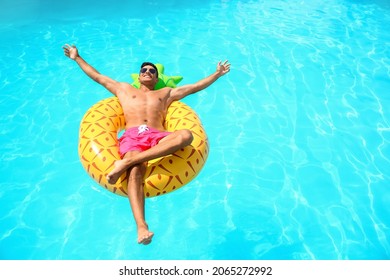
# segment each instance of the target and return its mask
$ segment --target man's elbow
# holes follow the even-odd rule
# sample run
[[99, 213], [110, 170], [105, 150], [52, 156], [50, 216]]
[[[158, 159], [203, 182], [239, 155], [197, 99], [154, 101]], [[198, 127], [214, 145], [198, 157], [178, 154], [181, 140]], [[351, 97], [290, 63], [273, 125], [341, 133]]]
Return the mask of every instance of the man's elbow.
[[100, 74], [96, 74], [98, 75], [94, 75], [93, 80], [98, 83], [102, 85], [104, 85], [105, 82], [103, 76]]

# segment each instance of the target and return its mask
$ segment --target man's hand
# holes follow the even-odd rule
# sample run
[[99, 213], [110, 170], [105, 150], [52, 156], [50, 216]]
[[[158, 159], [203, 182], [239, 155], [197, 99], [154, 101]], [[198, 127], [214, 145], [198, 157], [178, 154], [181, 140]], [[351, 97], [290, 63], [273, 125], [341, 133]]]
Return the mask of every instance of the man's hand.
[[67, 45], [63, 46], [64, 52], [65, 55], [73, 60], [74, 60], [79, 56], [78, 51], [75, 45], [71, 46], [69, 44], [65, 44]]
[[230, 64], [227, 60], [222, 63], [221, 62], [221, 61], [218, 63], [216, 72], [217, 72], [219, 76], [222, 76], [230, 71]]

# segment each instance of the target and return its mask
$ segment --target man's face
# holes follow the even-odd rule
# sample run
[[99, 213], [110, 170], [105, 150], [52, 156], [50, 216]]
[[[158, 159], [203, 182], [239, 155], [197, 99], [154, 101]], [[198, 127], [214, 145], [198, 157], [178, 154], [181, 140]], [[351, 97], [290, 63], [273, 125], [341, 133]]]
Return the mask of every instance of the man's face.
[[147, 66], [142, 67], [140, 71], [139, 78], [140, 83], [147, 84], [151, 84], [155, 85], [158, 81], [156, 70], [151, 66], [149, 65], [145, 65]]

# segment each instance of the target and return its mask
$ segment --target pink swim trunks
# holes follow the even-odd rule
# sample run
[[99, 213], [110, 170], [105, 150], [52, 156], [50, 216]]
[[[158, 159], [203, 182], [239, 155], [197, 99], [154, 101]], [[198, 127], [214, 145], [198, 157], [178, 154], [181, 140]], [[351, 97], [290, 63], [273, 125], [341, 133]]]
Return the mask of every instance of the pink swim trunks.
[[144, 151], [158, 144], [160, 140], [170, 134], [171, 132], [162, 131], [152, 128], [150, 128], [145, 125], [142, 125], [138, 127], [133, 127], [126, 130], [123, 135], [119, 139], [119, 151], [121, 159], [127, 152], [136, 150], [137, 151]]

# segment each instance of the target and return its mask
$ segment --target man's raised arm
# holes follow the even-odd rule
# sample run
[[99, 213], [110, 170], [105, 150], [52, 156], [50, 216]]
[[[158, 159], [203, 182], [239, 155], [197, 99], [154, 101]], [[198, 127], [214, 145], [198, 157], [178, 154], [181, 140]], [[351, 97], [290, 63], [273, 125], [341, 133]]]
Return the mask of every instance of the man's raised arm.
[[170, 97], [171, 101], [178, 100], [182, 99], [188, 95], [195, 93], [202, 90], [206, 88], [216, 81], [216, 80], [230, 71], [230, 65], [227, 60], [223, 63], [219, 62], [217, 66], [216, 72], [215, 72], [207, 77], [193, 84], [181, 86], [176, 88], [171, 89]]
[[101, 74], [94, 68], [90, 65], [79, 55], [78, 50], [75, 45], [71, 46], [67, 44], [63, 46], [64, 52], [65, 55], [76, 62], [83, 71], [92, 79], [103, 86], [108, 90], [116, 96], [118, 88], [120, 84], [116, 81], [108, 77]]

